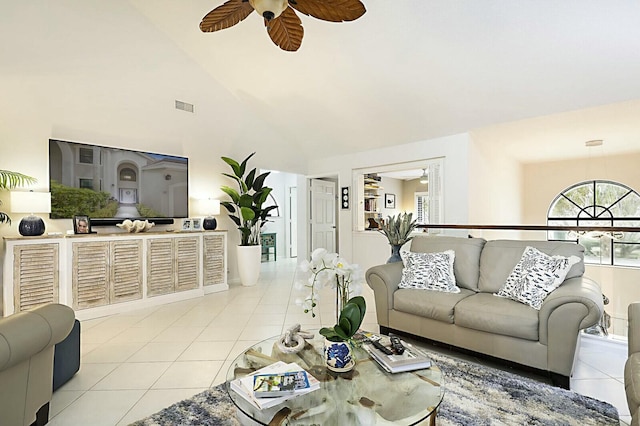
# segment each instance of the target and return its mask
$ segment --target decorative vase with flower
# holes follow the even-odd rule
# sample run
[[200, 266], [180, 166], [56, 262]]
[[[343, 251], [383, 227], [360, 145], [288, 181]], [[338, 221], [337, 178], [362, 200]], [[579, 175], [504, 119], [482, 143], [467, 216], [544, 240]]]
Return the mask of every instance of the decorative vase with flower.
[[355, 360], [352, 351], [352, 337], [357, 332], [361, 325], [366, 311], [366, 306], [365, 299], [361, 296], [356, 296], [348, 301], [344, 306], [340, 314], [338, 322], [331, 328], [323, 327], [319, 333], [325, 337], [324, 350], [324, 360], [328, 369], [337, 372], [346, 372], [351, 370], [355, 365]]
[[417, 221], [412, 219], [412, 213], [408, 213], [400, 213], [396, 216], [389, 216], [385, 222], [381, 226], [379, 231], [386, 236], [391, 247], [391, 256], [387, 261], [387, 263], [399, 262], [402, 260], [399, 253], [402, 246], [409, 241], [413, 239], [410, 235], [415, 229], [417, 225]]
[[324, 286], [335, 289], [336, 325], [330, 328], [322, 328], [319, 333], [325, 337], [324, 355], [326, 366], [331, 370], [339, 372], [350, 371], [355, 365], [355, 361], [352, 356], [352, 338], [359, 328], [366, 312], [366, 304], [364, 298], [360, 296], [350, 298], [361, 291], [363, 278], [358, 265], [350, 264], [336, 253], [329, 253], [326, 249], [320, 248], [313, 251], [310, 260], [306, 260], [301, 263], [300, 269], [310, 277], [304, 282], [297, 282], [295, 286], [299, 289], [306, 287], [311, 290], [304, 300], [297, 301], [303, 308], [305, 313], [311, 313], [315, 317], [320, 288]]

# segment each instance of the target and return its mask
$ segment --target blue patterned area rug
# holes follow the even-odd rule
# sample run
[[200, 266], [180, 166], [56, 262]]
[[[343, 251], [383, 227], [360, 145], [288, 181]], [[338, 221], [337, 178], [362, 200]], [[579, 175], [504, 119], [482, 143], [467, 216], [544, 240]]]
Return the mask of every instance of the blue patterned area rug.
[[[593, 426], [620, 425], [616, 408], [604, 402], [493, 368], [432, 353], [432, 358], [445, 374], [446, 393], [437, 416], [437, 424], [442, 426], [467, 425], [479, 426], [502, 425], [558, 425]], [[147, 418], [132, 424], [136, 426], [210, 425], [233, 426], [238, 425], [235, 407], [229, 398], [224, 385], [220, 385], [175, 404]]]

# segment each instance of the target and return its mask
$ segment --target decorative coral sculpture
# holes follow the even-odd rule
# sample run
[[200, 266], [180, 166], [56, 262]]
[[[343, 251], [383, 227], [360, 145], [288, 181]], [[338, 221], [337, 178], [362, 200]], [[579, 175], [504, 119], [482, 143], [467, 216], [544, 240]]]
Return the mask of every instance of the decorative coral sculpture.
[[133, 233], [145, 232], [152, 228], [156, 224], [147, 220], [142, 221], [140, 220], [136, 220], [132, 221], [127, 219], [121, 223], [116, 225], [116, 226], [128, 232]]

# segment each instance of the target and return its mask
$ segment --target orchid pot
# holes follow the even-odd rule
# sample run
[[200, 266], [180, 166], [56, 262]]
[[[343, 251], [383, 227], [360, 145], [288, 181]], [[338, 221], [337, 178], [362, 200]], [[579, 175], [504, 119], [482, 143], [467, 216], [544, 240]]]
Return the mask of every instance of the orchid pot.
[[353, 335], [357, 332], [361, 325], [366, 311], [366, 304], [365, 299], [361, 296], [356, 296], [348, 301], [341, 310], [338, 323], [330, 328], [322, 328], [319, 333], [325, 337], [324, 354], [324, 361], [328, 369], [337, 372], [345, 372], [351, 370], [355, 365], [355, 361], [351, 349]]

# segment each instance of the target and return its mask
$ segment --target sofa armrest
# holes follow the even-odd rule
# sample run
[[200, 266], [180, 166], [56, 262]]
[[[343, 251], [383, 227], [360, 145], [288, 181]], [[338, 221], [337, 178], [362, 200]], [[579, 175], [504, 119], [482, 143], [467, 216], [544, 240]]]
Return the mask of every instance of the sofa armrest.
[[548, 335], [548, 330], [544, 328], [549, 325], [549, 318], [556, 310], [561, 309], [564, 305], [572, 303], [578, 303], [584, 305], [585, 313], [579, 319], [577, 325], [579, 330], [593, 326], [600, 320], [604, 311], [603, 298], [601, 290], [598, 284], [590, 278], [584, 277], [577, 277], [566, 280], [560, 287], [548, 295], [541, 308], [539, 316], [541, 329], [540, 332], [541, 337]]
[[539, 312], [539, 342], [548, 346], [548, 366], [550, 371], [570, 376], [572, 372], [574, 358], [577, 347], [577, 341], [580, 330], [590, 327], [598, 323], [603, 315], [604, 310], [602, 293], [599, 286], [595, 281], [583, 276], [568, 279], [557, 289], [547, 296]]
[[395, 262], [369, 268], [366, 273], [366, 280], [368, 284], [374, 291], [377, 317], [380, 326], [389, 327], [389, 318], [388, 314], [389, 310], [393, 309], [393, 294], [398, 288], [402, 276], [403, 262]]
[[628, 307], [628, 352], [629, 356], [635, 353], [640, 352], [640, 302], [632, 302]]

